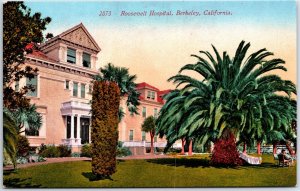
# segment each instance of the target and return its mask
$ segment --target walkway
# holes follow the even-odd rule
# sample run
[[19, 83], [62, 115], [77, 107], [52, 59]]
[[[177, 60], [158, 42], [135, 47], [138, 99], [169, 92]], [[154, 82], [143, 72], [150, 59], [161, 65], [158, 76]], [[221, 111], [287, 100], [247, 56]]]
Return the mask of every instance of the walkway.
[[[85, 157], [63, 157], [61, 158], [47, 158], [46, 161], [42, 162], [30, 163], [23, 164], [19, 164], [18, 163], [17, 168], [23, 168], [40, 165], [54, 163], [68, 162], [75, 161], [91, 161], [91, 158]], [[148, 159], [167, 158], [172, 158], [172, 156], [166, 155], [135, 155], [133, 156], [121, 157], [117, 157], [117, 159], [124, 160], [143, 159]], [[10, 165], [8, 166], [3, 167], [3, 170], [12, 170], [14, 166]]]

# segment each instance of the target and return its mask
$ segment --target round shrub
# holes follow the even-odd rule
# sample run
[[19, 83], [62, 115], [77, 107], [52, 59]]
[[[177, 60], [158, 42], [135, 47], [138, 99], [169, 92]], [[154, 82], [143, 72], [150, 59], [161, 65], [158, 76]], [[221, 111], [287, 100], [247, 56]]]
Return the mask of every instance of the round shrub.
[[70, 157], [71, 155], [71, 149], [66, 145], [60, 145], [56, 148], [58, 148], [60, 155], [60, 157]]
[[81, 156], [84, 157], [91, 157], [92, 155], [91, 145], [89, 144], [84, 144], [81, 149]]
[[40, 155], [40, 156], [48, 158], [51, 158], [60, 157], [60, 152], [58, 148], [53, 145], [49, 145], [45, 147], [47, 148], [43, 150], [43, 151], [39, 153]]
[[28, 139], [24, 136], [20, 135], [18, 135], [17, 140], [17, 156], [23, 157], [28, 156], [30, 148]]

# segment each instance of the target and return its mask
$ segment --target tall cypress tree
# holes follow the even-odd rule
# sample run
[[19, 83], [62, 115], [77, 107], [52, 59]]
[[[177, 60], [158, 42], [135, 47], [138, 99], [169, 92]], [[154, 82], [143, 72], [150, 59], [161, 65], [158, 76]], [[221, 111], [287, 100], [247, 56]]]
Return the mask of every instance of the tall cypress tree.
[[92, 146], [92, 171], [96, 176], [101, 177], [109, 176], [116, 172], [116, 150], [118, 138], [118, 115], [120, 100], [120, 91], [118, 86], [115, 82], [101, 81], [95, 81], [93, 86], [92, 103], [92, 132], [91, 136]]

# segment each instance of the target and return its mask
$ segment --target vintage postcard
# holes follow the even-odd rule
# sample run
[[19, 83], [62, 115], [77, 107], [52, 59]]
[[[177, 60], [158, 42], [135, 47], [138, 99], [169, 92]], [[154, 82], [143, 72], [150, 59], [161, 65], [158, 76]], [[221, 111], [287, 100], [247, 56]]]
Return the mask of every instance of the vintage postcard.
[[78, 1], [3, 1], [3, 187], [8, 188], [165, 188], [248, 187], [295, 187], [297, 183], [297, 123], [296, 68], [297, 60], [296, 1], [273, 1]]

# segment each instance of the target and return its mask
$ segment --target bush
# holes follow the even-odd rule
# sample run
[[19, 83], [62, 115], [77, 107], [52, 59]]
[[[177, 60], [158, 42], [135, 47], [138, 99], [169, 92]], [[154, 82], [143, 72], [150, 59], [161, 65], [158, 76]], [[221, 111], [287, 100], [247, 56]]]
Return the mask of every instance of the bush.
[[17, 156], [24, 157], [28, 156], [30, 148], [28, 140], [25, 136], [19, 135], [18, 134], [17, 141]]
[[39, 153], [40, 153], [47, 149], [47, 147], [43, 142], [39, 148], [38, 147]]
[[211, 163], [214, 165], [219, 166], [235, 166], [242, 165], [242, 159], [239, 158], [239, 154], [236, 146], [235, 139], [234, 135], [231, 132], [227, 138], [222, 138], [218, 139], [215, 143], [214, 148], [212, 155]]
[[92, 155], [91, 145], [89, 144], [84, 144], [81, 149], [81, 156], [84, 157], [91, 157]]
[[71, 153], [71, 157], [80, 157], [81, 156], [79, 152], [73, 152], [75, 153]]
[[120, 157], [132, 155], [131, 150], [130, 152], [129, 148], [125, 147], [123, 147], [123, 143], [120, 141], [118, 141], [117, 150], [117, 156]]
[[21, 157], [17, 157], [17, 164], [24, 164], [28, 163], [28, 158], [20, 156]]
[[43, 157], [52, 158], [58, 157], [60, 156], [60, 152], [58, 148], [53, 145], [49, 145], [47, 146], [45, 147], [47, 148], [43, 148], [41, 153], [41, 150], [39, 154], [39, 155]]
[[70, 157], [71, 155], [71, 149], [66, 145], [60, 145], [56, 148], [58, 148], [60, 155], [58, 156], [63, 157]]

